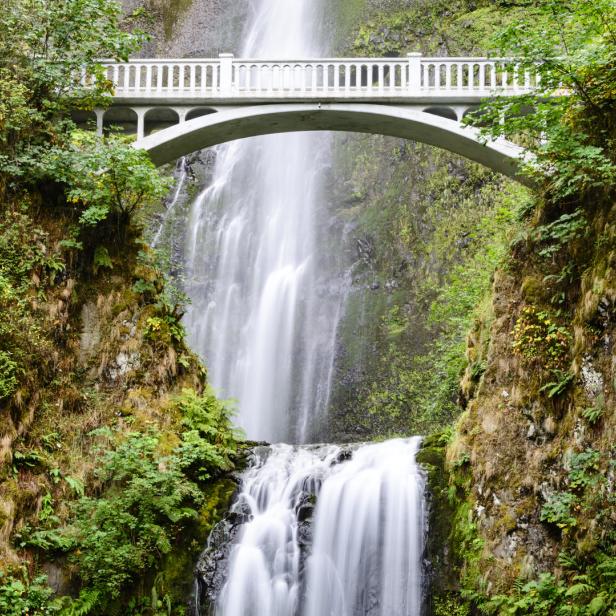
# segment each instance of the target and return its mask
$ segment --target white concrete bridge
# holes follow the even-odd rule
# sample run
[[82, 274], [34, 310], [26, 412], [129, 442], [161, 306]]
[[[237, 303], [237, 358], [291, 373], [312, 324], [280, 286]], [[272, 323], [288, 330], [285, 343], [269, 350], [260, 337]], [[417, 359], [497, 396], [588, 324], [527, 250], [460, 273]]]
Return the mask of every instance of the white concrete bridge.
[[273, 133], [312, 130], [348, 131], [383, 134], [416, 140], [452, 151], [519, 180], [518, 165], [524, 153], [521, 148], [503, 140], [484, 144], [475, 129], [461, 126], [463, 116], [488, 97], [517, 95], [532, 91], [538, 85], [536, 74], [521, 69], [510, 59], [423, 57], [418, 53], [402, 58], [367, 58], [276, 60], [236, 59], [230, 54], [221, 54], [218, 59], [134, 60], [127, 63], [103, 62], [107, 78], [114, 84], [114, 94], [110, 108], [95, 110], [98, 132], [114, 124], [137, 134], [135, 146], [147, 150], [155, 164], [163, 164], [196, 150], [236, 139]]

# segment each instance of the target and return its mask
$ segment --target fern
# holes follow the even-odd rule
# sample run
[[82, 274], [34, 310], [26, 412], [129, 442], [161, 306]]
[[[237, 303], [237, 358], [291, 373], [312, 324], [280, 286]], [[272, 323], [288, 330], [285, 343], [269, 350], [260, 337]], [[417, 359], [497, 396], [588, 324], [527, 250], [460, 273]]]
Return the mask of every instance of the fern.
[[[586, 582], [580, 581], [567, 589], [565, 596], [571, 598], [577, 599], [586, 596], [590, 594], [595, 590], [594, 586]], [[587, 578], [587, 576], [576, 576], [576, 578], [581, 578], [579, 577]]]
[[597, 568], [602, 577], [607, 581], [612, 580], [616, 580], [616, 557], [610, 557], [612, 558], [607, 558], [597, 566]]
[[86, 616], [92, 613], [92, 611], [100, 605], [101, 596], [99, 591], [87, 588], [81, 590], [77, 599], [73, 599], [69, 605], [60, 612], [61, 616]]
[[558, 563], [564, 570], [574, 571], [579, 569], [579, 565], [574, 556], [566, 551], [561, 551], [558, 556]]
[[582, 415], [587, 422], [592, 426], [594, 426], [600, 420], [603, 415], [604, 411], [604, 407], [600, 405], [596, 405], [596, 406], [584, 409], [582, 412]]

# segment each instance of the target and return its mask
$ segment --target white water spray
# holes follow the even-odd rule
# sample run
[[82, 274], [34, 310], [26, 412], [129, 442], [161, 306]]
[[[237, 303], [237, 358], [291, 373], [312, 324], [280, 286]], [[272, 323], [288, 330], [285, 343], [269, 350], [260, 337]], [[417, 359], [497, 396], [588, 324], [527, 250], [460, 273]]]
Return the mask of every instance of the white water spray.
[[180, 201], [186, 182], [188, 176], [186, 158], [182, 157], [178, 162], [175, 174], [176, 184], [173, 194], [163, 214], [157, 229], [150, 243], [153, 248], [157, 248], [168, 223], [175, 211], [176, 207]]

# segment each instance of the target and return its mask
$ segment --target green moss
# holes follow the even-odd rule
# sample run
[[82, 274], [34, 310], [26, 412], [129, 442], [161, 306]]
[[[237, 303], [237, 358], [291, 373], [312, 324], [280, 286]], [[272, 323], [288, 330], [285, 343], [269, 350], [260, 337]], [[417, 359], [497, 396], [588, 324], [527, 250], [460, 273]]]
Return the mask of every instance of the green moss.
[[432, 605], [432, 616], [468, 616], [471, 612], [470, 602], [461, 598], [458, 593], [452, 592], [450, 593], [434, 594], [431, 599]]
[[168, 41], [172, 38], [175, 28], [183, 14], [191, 7], [193, 0], [162, 0], [159, 10], [162, 18], [165, 40]]
[[157, 571], [153, 576], [152, 583], [157, 589], [159, 596], [169, 596], [173, 605], [184, 605], [191, 593], [193, 584], [193, 570], [198, 556], [205, 546], [209, 535], [214, 526], [225, 516], [231, 505], [232, 498], [237, 488], [237, 484], [229, 479], [222, 479], [208, 485], [204, 491], [204, 503], [200, 509], [195, 523], [191, 525], [183, 532], [170, 553], [166, 555]]
[[437, 596], [456, 587], [455, 575], [449, 547], [454, 511], [449, 498], [449, 476], [445, 460], [446, 447], [450, 437], [450, 431], [431, 435], [425, 438], [420, 449], [417, 454], [417, 460], [426, 471], [429, 496], [429, 513], [427, 542], [426, 551], [432, 567], [432, 574], [430, 596]]

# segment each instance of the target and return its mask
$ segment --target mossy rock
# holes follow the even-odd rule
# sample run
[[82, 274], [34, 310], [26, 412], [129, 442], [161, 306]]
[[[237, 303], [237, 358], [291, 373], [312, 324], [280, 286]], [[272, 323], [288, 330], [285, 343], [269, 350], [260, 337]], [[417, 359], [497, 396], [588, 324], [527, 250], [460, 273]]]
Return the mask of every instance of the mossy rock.
[[430, 596], [435, 597], [456, 587], [455, 573], [450, 562], [451, 549], [449, 544], [452, 530], [452, 523], [455, 513], [448, 497], [449, 479], [445, 458], [449, 436], [447, 432], [432, 434], [424, 439], [421, 447], [416, 456], [417, 462], [421, 464], [427, 473], [428, 501], [428, 531], [426, 549], [426, 555], [430, 563]]

